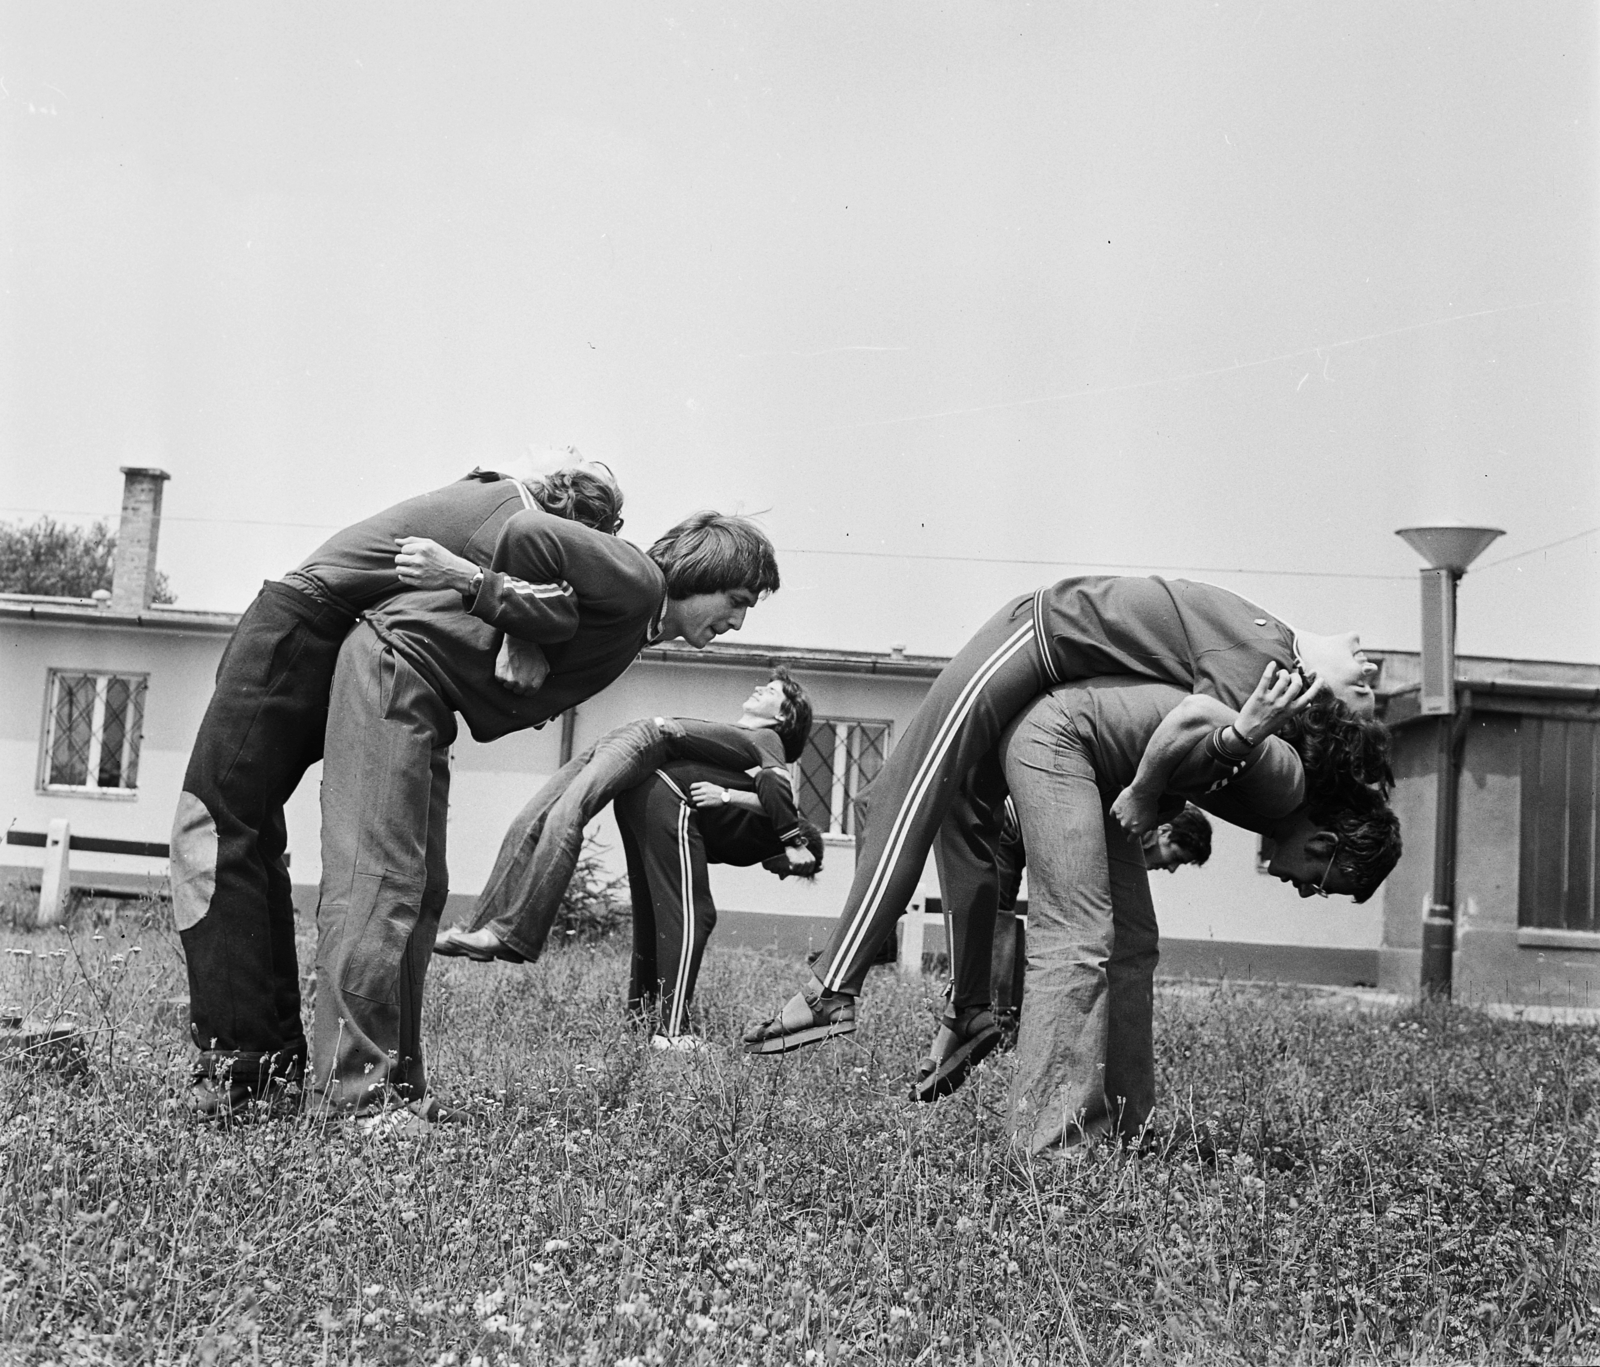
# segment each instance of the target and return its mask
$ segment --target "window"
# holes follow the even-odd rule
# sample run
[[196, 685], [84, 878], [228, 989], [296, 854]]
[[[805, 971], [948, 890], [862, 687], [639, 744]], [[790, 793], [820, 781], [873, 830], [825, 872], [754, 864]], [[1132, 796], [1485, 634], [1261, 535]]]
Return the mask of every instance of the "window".
[[815, 720], [799, 763], [798, 797], [801, 814], [826, 834], [850, 836], [856, 835], [855, 802], [861, 791], [879, 774], [885, 758], [891, 729], [890, 722], [824, 718]]
[[48, 689], [41, 786], [48, 791], [131, 793], [136, 787], [147, 676], [82, 672], [51, 671]]
[[1596, 803], [1600, 782], [1600, 722], [1525, 715], [1518, 721], [1521, 740], [1521, 827], [1518, 922], [1521, 927], [1588, 932], [1600, 931], [1600, 919], [1597, 915], [1597, 847], [1600, 843], [1600, 806]]

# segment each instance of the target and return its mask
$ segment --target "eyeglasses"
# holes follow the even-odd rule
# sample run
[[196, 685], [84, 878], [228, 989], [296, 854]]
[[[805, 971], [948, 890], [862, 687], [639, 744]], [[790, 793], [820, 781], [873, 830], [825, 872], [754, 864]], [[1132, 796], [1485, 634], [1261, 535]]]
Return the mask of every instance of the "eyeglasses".
[[1337, 856], [1339, 843], [1341, 838], [1336, 836], [1333, 849], [1330, 855], [1328, 863], [1323, 875], [1313, 890], [1315, 896], [1326, 898], [1331, 895], [1326, 886], [1334, 867], [1334, 863]]

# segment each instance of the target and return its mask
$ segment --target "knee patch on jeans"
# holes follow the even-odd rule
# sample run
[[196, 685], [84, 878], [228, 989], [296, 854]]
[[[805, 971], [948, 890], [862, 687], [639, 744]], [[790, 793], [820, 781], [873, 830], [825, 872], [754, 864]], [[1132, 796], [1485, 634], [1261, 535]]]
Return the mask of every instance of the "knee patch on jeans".
[[219, 844], [216, 822], [200, 798], [185, 790], [180, 796], [171, 839], [169, 865], [175, 924], [180, 932], [193, 928], [208, 914], [215, 891]]

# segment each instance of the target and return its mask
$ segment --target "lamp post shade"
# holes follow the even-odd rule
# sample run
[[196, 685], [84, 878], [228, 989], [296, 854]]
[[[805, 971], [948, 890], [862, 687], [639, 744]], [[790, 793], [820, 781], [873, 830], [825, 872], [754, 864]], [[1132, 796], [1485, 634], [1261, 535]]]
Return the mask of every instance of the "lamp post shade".
[[1455, 575], [1461, 575], [1487, 546], [1504, 533], [1502, 529], [1448, 523], [1437, 525], [1399, 529], [1396, 533], [1434, 569], [1448, 570]]
[[1437, 717], [1438, 750], [1435, 807], [1435, 843], [1432, 893], [1425, 907], [1422, 931], [1421, 986], [1426, 996], [1451, 996], [1456, 928], [1455, 900], [1459, 756], [1466, 718], [1458, 714], [1455, 680], [1455, 618], [1457, 581], [1482, 551], [1503, 533], [1502, 529], [1448, 523], [1397, 530], [1397, 534], [1428, 563], [1421, 573], [1421, 675], [1418, 700], [1419, 712]]

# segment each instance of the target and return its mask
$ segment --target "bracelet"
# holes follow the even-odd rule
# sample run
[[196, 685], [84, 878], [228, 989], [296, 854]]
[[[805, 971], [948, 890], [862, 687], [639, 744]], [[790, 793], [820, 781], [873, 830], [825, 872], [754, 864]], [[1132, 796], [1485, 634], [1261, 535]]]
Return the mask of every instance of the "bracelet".
[[1232, 732], [1233, 739], [1247, 752], [1252, 749], [1258, 743], [1245, 736], [1235, 722], [1229, 725], [1226, 730]]
[[1253, 747], [1246, 743], [1233, 726], [1229, 725], [1214, 730], [1207, 739], [1207, 748], [1217, 760], [1229, 765], [1241, 762], [1248, 757]]

